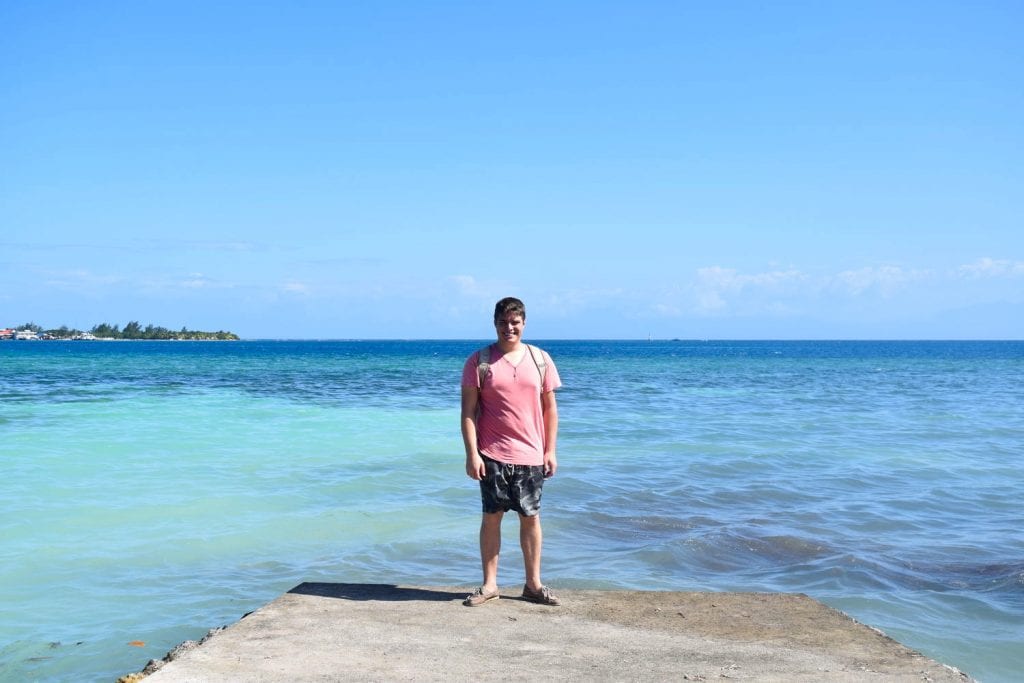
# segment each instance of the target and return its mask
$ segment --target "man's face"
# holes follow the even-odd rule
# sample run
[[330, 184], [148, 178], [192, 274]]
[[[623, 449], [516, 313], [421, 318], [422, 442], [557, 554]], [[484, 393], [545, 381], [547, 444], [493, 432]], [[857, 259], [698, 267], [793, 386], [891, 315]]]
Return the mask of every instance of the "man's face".
[[508, 344], [516, 344], [520, 341], [523, 329], [525, 325], [525, 321], [522, 315], [517, 313], [508, 313], [500, 316], [495, 320], [498, 342]]

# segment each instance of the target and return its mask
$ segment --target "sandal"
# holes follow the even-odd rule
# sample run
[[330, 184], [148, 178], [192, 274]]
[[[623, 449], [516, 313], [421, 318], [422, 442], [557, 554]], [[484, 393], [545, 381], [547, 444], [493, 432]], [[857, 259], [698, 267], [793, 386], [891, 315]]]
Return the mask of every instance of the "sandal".
[[463, 602], [464, 606], [479, 606], [493, 599], [499, 599], [500, 595], [497, 589], [490, 593], [485, 593], [482, 586], [476, 588], [474, 592], [465, 598]]
[[561, 604], [559, 598], [552, 594], [549, 587], [542, 585], [539, 591], [532, 591], [525, 585], [523, 591], [522, 598], [528, 601], [549, 606], [558, 606]]

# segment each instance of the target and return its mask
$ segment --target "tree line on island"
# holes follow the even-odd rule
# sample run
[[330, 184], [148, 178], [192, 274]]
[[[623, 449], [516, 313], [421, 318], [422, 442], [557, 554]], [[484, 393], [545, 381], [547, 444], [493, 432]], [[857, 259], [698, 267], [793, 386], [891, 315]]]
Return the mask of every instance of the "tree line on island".
[[92, 337], [99, 339], [132, 340], [219, 340], [232, 341], [239, 340], [238, 336], [231, 332], [221, 331], [213, 332], [192, 330], [182, 327], [180, 331], [175, 331], [159, 326], [149, 324], [144, 327], [137, 321], [129, 321], [122, 330], [117, 324], [101, 323], [88, 330], [88, 335], [83, 331], [65, 326], [48, 330], [34, 323], [28, 323], [16, 328], [17, 331], [30, 331], [44, 339], [80, 339]]

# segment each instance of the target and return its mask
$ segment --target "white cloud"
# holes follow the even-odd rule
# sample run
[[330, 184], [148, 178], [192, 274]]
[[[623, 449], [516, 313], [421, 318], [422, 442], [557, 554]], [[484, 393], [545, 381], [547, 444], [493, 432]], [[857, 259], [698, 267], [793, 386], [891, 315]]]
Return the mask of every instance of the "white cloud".
[[676, 306], [663, 303], [656, 303], [650, 306], [654, 313], [660, 316], [671, 317], [677, 317], [682, 314], [682, 310]]
[[955, 273], [961, 277], [972, 278], [1001, 277], [1017, 277], [1024, 276], [1024, 262], [1004, 259], [993, 259], [989, 257], [982, 257], [972, 263], [959, 266]]
[[742, 274], [734, 269], [712, 266], [698, 269], [697, 273], [698, 285], [719, 290], [734, 291], [739, 291], [745, 288], [760, 288], [765, 289], [774, 288], [805, 280], [807, 276], [795, 269], [770, 271], [752, 274]]
[[[476, 312], [480, 310], [491, 310], [492, 304], [508, 292], [516, 289], [507, 282], [495, 279], [488, 279], [480, 280], [470, 275], [460, 274], [449, 276], [445, 279], [446, 287], [440, 291], [434, 289], [432, 285], [424, 286], [423, 282], [415, 284], [415, 295], [421, 298], [446, 297], [451, 305], [460, 310]], [[524, 296], [520, 291], [519, 296]]]
[[214, 284], [213, 281], [208, 278], [201, 273], [191, 273], [184, 279], [178, 282], [178, 286], [188, 289], [201, 289], [209, 287]]
[[73, 269], [64, 271], [53, 271], [46, 273], [44, 282], [48, 285], [53, 287], [73, 289], [115, 285], [123, 282], [124, 278], [119, 275], [95, 273], [85, 269]]
[[285, 283], [282, 287], [282, 291], [288, 294], [303, 295], [307, 295], [311, 294], [311, 290], [309, 286], [303, 283], [293, 281]]
[[735, 288], [739, 275], [735, 269], [725, 268], [718, 266], [712, 266], [697, 269], [697, 279], [699, 287], [705, 287], [713, 289], [731, 289]]
[[867, 266], [859, 269], [842, 271], [834, 277], [835, 284], [853, 295], [858, 295], [873, 289], [878, 291], [885, 297], [890, 296], [907, 284], [927, 278], [931, 272], [926, 270], [906, 270], [898, 266], [888, 265], [884, 266]]
[[236, 284], [228, 282], [224, 282], [208, 276], [200, 272], [194, 272], [181, 275], [170, 275], [159, 277], [152, 277], [132, 283], [141, 289], [151, 293], [166, 292], [234, 289]]
[[480, 287], [476, 280], [473, 276], [465, 275], [455, 275], [449, 277], [448, 280], [454, 284], [461, 294], [468, 295], [478, 295], [480, 292]]
[[119, 246], [137, 251], [150, 251], [165, 252], [182, 250], [215, 253], [247, 253], [264, 252], [280, 250], [280, 248], [255, 242], [240, 240], [207, 240], [154, 238], [134, 241]]
[[836, 272], [809, 273], [794, 267], [775, 268], [757, 272], [745, 272], [732, 268], [716, 265], [697, 269], [691, 282], [674, 295], [664, 296], [654, 310], [666, 315], [683, 300], [689, 300], [688, 308], [692, 313], [717, 317], [763, 315], [774, 317], [792, 317], [824, 306], [831, 308], [851, 299], [870, 296], [892, 298], [922, 283], [936, 280], [936, 273], [926, 269], [910, 269], [896, 265], [868, 266]]
[[796, 269], [776, 270], [750, 274], [741, 273], [734, 269], [717, 266], [698, 268], [694, 288], [697, 310], [703, 312], [722, 312], [730, 306], [730, 300], [745, 292], [753, 299], [759, 299], [763, 296], [784, 294], [794, 290], [797, 285], [801, 285], [809, 279], [807, 275]]
[[697, 296], [697, 305], [699, 310], [706, 312], [718, 311], [726, 308], [727, 302], [718, 291], [711, 289], [698, 289]]

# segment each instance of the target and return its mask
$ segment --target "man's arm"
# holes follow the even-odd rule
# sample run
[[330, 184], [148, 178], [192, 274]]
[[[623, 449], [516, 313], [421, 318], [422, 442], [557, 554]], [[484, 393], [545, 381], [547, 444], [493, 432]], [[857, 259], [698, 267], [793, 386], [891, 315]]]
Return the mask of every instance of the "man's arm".
[[466, 456], [466, 474], [474, 480], [481, 480], [486, 474], [484, 463], [478, 451], [477, 434], [477, 413], [479, 398], [479, 389], [471, 386], [463, 386], [461, 396], [461, 428]]
[[541, 394], [541, 403], [543, 415], [544, 435], [544, 469], [546, 477], [551, 477], [555, 475], [557, 468], [557, 459], [556, 452], [558, 425], [558, 412], [554, 391], [549, 391]]

